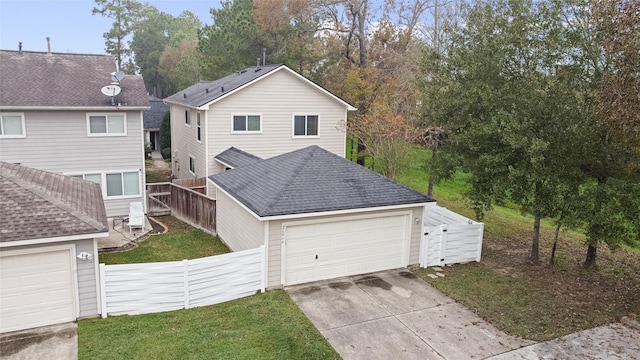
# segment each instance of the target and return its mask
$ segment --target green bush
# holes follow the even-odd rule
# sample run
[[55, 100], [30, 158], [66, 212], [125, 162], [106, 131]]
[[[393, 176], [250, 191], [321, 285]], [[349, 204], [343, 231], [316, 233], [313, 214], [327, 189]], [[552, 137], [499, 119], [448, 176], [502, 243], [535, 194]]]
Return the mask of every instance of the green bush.
[[170, 113], [168, 110], [163, 117], [163, 118], [159, 132], [159, 141], [160, 149], [171, 148], [171, 132], [170, 117]]
[[171, 159], [171, 149], [170, 147], [166, 147], [161, 150], [161, 154], [163, 158], [163, 159], [167, 160]]

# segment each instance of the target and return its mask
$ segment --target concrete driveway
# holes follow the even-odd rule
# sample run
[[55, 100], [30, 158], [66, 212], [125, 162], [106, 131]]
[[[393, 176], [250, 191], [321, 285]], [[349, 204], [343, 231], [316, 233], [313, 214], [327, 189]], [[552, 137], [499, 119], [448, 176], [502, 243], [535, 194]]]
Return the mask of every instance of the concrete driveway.
[[438, 291], [406, 269], [399, 269], [365, 275], [342, 278], [291, 287], [286, 289], [290, 296], [344, 359], [481, 359], [500, 354], [534, 343], [507, 335]]
[[78, 352], [77, 323], [65, 323], [57, 325], [25, 330], [21, 331], [3, 334], [0, 337], [0, 358], [4, 360], [56, 359], [57, 360], [78, 360]]

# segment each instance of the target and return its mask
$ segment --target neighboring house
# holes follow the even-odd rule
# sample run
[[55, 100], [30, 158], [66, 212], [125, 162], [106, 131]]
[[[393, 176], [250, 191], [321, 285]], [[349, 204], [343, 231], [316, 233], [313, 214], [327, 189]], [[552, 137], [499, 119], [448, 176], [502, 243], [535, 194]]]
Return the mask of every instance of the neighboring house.
[[71, 177], [12, 164], [0, 161], [0, 333], [73, 321], [80, 318], [100, 315], [98, 257], [96, 238], [108, 236], [108, 225], [101, 187], [94, 183]]
[[[230, 147], [239, 148], [261, 158], [268, 158], [312, 145], [318, 145], [339, 156], [344, 157], [346, 145], [345, 127], [348, 111], [356, 110], [352, 106], [284, 65], [268, 65], [248, 68], [214, 81], [202, 81], [163, 100], [171, 106], [173, 175], [178, 178], [207, 177], [224, 171], [228, 164], [219, 161], [215, 157]], [[211, 197], [215, 196], [214, 186], [210, 182], [206, 193]]]
[[403, 267], [418, 263], [423, 224], [423, 211], [435, 205], [435, 200], [317, 146], [311, 146], [261, 161], [249, 155], [243, 157], [236, 149], [226, 152], [226, 160], [245, 163], [226, 172], [208, 177], [216, 185], [217, 233], [233, 251], [248, 249], [264, 245], [267, 250], [267, 287], [272, 288], [313, 281]]
[[162, 101], [151, 94], [149, 97], [150, 109], [143, 112], [143, 117], [145, 142], [145, 146], [147, 146], [153, 151], [160, 151], [160, 144], [159, 135], [160, 129], [164, 115], [169, 111], [169, 106]]
[[119, 83], [122, 92], [112, 97], [104, 95], [100, 90], [112, 82], [112, 74], [117, 70], [113, 56], [0, 50], [0, 160], [39, 169], [78, 177], [101, 184], [108, 217], [128, 214], [130, 202], [144, 201], [145, 178], [144, 149], [142, 117], [143, 111], [149, 109], [149, 102], [142, 77], [135, 75], [126, 75]]

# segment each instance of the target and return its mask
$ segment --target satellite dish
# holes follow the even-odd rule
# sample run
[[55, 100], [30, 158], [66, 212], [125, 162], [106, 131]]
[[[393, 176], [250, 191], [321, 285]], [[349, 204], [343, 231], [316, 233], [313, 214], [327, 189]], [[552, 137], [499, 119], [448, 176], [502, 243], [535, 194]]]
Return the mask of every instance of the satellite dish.
[[124, 73], [119, 71], [120, 72], [115, 72], [111, 74], [111, 80], [114, 81], [120, 82], [124, 77], [125, 75]]
[[120, 86], [116, 85], [108, 85], [103, 87], [102, 87], [101, 91], [104, 95], [113, 97], [114, 96], [118, 95], [121, 91], [121, 90]]

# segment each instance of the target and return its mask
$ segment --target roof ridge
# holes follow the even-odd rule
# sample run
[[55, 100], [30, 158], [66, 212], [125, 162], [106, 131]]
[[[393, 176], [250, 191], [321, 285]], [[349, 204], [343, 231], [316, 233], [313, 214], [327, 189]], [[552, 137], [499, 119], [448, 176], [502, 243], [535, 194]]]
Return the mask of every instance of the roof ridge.
[[[104, 229], [104, 225], [86, 214], [73, 208], [73, 207], [61, 200], [51, 195], [40, 187], [30, 183], [22, 178], [18, 177], [12, 173], [11, 169], [8, 169], [4, 166], [7, 171], [0, 173], [0, 176], [5, 177], [19, 186], [39, 197], [43, 198], [57, 207], [69, 213], [81, 221], [100, 231]], [[52, 175], [57, 176], [58, 174], [47, 172]]]
[[[309, 153], [308, 155], [304, 156], [302, 160], [299, 165], [294, 168], [292, 174], [287, 180], [285, 184], [280, 190], [277, 196], [272, 199], [265, 207], [267, 209], [271, 208], [271, 206], [277, 203], [283, 197], [287, 190], [292, 184], [294, 179], [299, 175], [302, 168], [308, 164], [309, 159], [315, 155], [316, 150], [317, 146], [313, 145], [299, 150], [297, 151], [308, 149]], [[270, 159], [264, 160], [266, 161]]]

